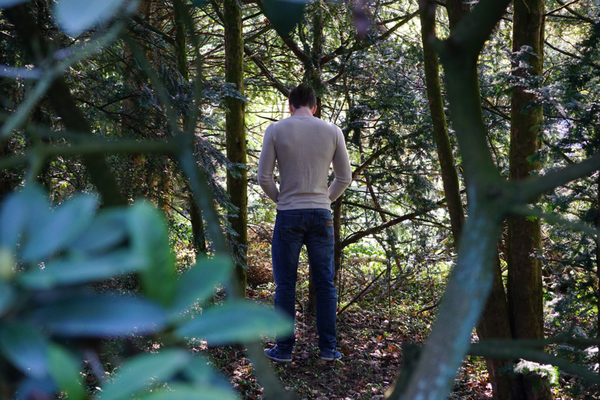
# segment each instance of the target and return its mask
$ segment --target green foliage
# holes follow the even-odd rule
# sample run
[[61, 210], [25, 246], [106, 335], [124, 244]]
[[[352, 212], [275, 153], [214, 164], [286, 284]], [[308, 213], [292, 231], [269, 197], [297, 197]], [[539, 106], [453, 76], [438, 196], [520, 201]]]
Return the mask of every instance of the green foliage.
[[[28, 186], [19, 192], [10, 195], [0, 208], [0, 244], [2, 256], [2, 289], [0, 299], [0, 352], [6, 361], [24, 375], [24, 379], [4, 384], [19, 385], [49, 393], [63, 391], [76, 400], [88, 398], [81, 381], [80, 368], [82, 357], [77, 341], [70, 343], [69, 350], [61, 344], [67, 337], [78, 340], [153, 334], [163, 337], [170, 345], [155, 354], [144, 354], [125, 362], [119, 369], [114, 380], [103, 386], [100, 399], [125, 399], [158, 384], [170, 383], [162, 391], [142, 398], [162, 398], [168, 394], [182, 397], [201, 390], [203, 398], [222, 399], [235, 397], [231, 389], [219, 383], [215, 373], [202, 360], [186, 351], [187, 338], [200, 338], [222, 344], [256, 339], [261, 333], [284, 334], [290, 330], [289, 320], [270, 310], [241, 301], [227, 303], [222, 307], [214, 306], [203, 311], [201, 315], [185, 313], [189, 308], [210, 296], [216, 285], [226, 283], [232, 268], [229, 258], [216, 257], [199, 260], [197, 265], [178, 278], [174, 271], [174, 261], [168, 246], [168, 233], [158, 212], [147, 203], [139, 203], [127, 208], [96, 211], [96, 196], [78, 195], [52, 210], [41, 189], [35, 186]], [[136, 271], [142, 282], [140, 295], [93, 292], [88, 284]]]

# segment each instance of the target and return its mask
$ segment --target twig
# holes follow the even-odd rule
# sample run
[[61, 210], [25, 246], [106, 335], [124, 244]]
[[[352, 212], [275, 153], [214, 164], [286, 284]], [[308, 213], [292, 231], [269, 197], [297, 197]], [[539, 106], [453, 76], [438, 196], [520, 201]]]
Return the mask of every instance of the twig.
[[347, 308], [358, 300], [366, 292], [367, 292], [370, 287], [388, 270], [384, 269], [360, 292], [351, 299], [349, 303], [348, 303], [337, 312], [337, 315], [341, 315]]

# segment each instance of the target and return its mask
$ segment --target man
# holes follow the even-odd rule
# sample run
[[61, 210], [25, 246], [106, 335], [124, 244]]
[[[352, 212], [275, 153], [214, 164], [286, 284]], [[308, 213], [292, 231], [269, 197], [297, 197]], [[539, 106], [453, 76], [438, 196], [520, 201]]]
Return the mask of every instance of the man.
[[[277, 214], [272, 243], [272, 255], [273, 273], [276, 286], [275, 295], [275, 306], [295, 319], [295, 295], [299, 254], [302, 246], [306, 245], [317, 301], [317, 314], [316, 319], [321, 359], [332, 361], [342, 357], [336, 347], [336, 322], [337, 292], [334, 282], [334, 238], [331, 203], [341, 195], [350, 183], [352, 178], [348, 154], [342, 132], [338, 127], [313, 116], [316, 110], [316, 96], [312, 89], [302, 84], [292, 90], [289, 97], [289, 108], [291, 116], [272, 124], [266, 129], [258, 169], [258, 181], [264, 191], [277, 205]], [[277, 345], [264, 351], [268, 358], [280, 362], [291, 362], [295, 338], [293, 333], [287, 338], [277, 338]], [[273, 173], [276, 162], [278, 166], [280, 183], [278, 188], [273, 178]], [[329, 169], [332, 164], [335, 178], [328, 188]]]

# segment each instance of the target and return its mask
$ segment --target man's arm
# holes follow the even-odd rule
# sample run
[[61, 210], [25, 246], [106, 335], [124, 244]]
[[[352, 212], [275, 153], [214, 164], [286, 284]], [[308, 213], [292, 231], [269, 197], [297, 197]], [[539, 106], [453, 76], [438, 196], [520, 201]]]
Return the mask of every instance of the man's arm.
[[271, 125], [266, 130], [264, 135], [261, 153], [259, 160], [258, 171], [258, 182], [265, 193], [276, 203], [278, 198], [279, 192], [274, 180], [273, 174], [276, 158], [273, 136]]
[[335, 177], [332, 183], [328, 189], [329, 199], [333, 202], [341, 195], [350, 184], [352, 180], [352, 173], [348, 153], [343, 135], [339, 127], [337, 130], [338, 137], [336, 150], [332, 162]]

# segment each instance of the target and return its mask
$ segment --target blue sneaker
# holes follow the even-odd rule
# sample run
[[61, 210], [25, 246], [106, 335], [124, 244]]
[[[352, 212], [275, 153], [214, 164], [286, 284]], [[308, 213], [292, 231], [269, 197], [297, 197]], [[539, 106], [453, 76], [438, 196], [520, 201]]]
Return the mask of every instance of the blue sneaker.
[[321, 360], [330, 361], [339, 360], [342, 358], [342, 354], [338, 351], [335, 349], [331, 350], [321, 350]]
[[284, 354], [280, 352], [276, 344], [274, 347], [269, 349], [265, 349], [264, 354], [270, 359], [277, 362], [291, 362], [292, 360], [292, 355], [290, 354]]

